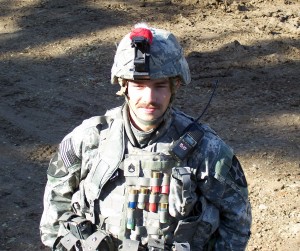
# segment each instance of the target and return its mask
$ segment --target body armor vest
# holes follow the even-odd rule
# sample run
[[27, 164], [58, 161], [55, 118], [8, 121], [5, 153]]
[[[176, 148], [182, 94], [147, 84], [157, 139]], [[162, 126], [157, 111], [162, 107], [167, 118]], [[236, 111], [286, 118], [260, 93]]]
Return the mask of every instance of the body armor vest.
[[159, 153], [153, 153], [135, 148], [129, 151], [124, 160], [123, 171], [120, 170], [118, 176], [115, 181], [104, 188], [109, 190], [104, 192], [100, 195], [99, 206], [99, 214], [102, 219], [106, 231], [110, 233], [118, 239], [128, 239], [140, 241], [143, 244], [147, 244], [150, 239], [162, 240], [162, 243], [167, 243], [172, 244], [174, 238], [169, 234], [174, 232], [178, 221], [169, 214], [169, 206], [170, 178], [172, 174], [172, 168], [179, 164], [169, 156]]

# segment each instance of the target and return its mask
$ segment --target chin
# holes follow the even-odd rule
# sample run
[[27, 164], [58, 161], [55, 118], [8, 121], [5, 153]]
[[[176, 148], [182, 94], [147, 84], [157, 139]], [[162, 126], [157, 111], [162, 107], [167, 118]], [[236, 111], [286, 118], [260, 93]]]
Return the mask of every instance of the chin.
[[156, 117], [150, 117], [146, 116], [145, 118], [145, 116], [141, 116], [140, 118], [145, 121], [149, 122], [156, 119]]
[[148, 121], [150, 121], [157, 118], [157, 116], [154, 116], [149, 114], [141, 113], [143, 114], [138, 114], [138, 117], [143, 120]]

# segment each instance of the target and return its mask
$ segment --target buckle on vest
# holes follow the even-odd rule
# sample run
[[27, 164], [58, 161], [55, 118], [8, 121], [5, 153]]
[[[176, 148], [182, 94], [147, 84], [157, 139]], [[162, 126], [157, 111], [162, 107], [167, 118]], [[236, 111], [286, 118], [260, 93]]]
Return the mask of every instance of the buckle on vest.
[[164, 241], [160, 239], [157, 239], [149, 238], [148, 243], [148, 250], [150, 251], [154, 250], [152, 251], [161, 251], [165, 250], [165, 248]]

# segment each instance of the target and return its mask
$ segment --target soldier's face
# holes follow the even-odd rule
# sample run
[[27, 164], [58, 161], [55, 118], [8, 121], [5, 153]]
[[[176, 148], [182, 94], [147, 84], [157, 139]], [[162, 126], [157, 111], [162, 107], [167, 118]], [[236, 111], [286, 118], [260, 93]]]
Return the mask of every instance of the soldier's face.
[[136, 117], [145, 121], [150, 121], [158, 118], [162, 116], [168, 107], [170, 102], [171, 94], [171, 90], [170, 83], [169, 79], [157, 79], [153, 80], [131, 81], [133, 80], [128, 81], [127, 91], [127, 95], [129, 100], [130, 110], [130, 116], [136, 126], [143, 131], [147, 131], [159, 125], [146, 126], [140, 123], [136, 119]]

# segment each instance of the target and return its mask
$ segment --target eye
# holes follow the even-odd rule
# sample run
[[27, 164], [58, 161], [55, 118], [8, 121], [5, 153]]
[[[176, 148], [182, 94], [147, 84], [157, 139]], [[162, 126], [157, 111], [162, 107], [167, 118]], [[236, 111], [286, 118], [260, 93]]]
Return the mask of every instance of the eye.
[[139, 87], [144, 87], [144, 84], [140, 83], [137, 83], [136, 86]]
[[168, 83], [162, 82], [164, 83], [158, 83], [156, 84], [156, 88], [162, 89], [163, 88], [168, 88], [169, 87], [169, 83]]
[[135, 83], [137, 82], [131, 84], [133, 88], [139, 89], [143, 89], [144, 87], [145, 86], [141, 83]]

